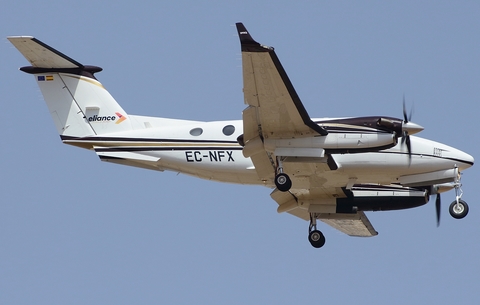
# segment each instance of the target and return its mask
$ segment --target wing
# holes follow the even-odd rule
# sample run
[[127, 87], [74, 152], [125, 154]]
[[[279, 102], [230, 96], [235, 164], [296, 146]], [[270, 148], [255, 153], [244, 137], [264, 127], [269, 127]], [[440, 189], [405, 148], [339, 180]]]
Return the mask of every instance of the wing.
[[243, 119], [244, 131], [243, 138], [247, 151], [253, 147], [253, 153], [249, 154], [260, 177], [265, 180], [273, 179], [274, 171], [271, 157], [263, 150], [263, 141], [268, 138], [285, 139], [318, 135], [326, 135], [328, 131], [313, 122], [304, 107], [272, 47], [264, 46], [254, 41], [242, 23], [236, 23], [241, 44], [243, 73], [244, 95], [245, 104], [250, 105], [243, 111]]
[[273, 48], [261, 45], [252, 38], [242, 23], [237, 23], [237, 28], [240, 39], [242, 52], [244, 92], [245, 103], [252, 107], [257, 116], [253, 122], [249, 120], [243, 124], [254, 127], [261, 126], [262, 135], [267, 137], [286, 138], [319, 134], [323, 135], [327, 134], [326, 130], [314, 123], [310, 118], [280, 62]]
[[[260, 178], [268, 185], [272, 185], [276, 170], [276, 153], [281, 153], [276, 149], [268, 149], [268, 143], [290, 139], [325, 136], [329, 133], [322, 127], [312, 121], [281, 64], [273, 48], [259, 44], [251, 36], [242, 23], [236, 23], [237, 29], [241, 44], [243, 73], [244, 95], [245, 102], [248, 106], [243, 112], [243, 141], [244, 147], [243, 152], [245, 157], [250, 157]], [[337, 208], [336, 198], [347, 197], [341, 187], [343, 181], [332, 178], [327, 182], [324, 176], [325, 172], [337, 169], [335, 162], [331, 156], [326, 155], [312, 156], [295, 147], [290, 153], [290, 158], [283, 163], [283, 167], [295, 182], [293, 187], [287, 193], [275, 189], [270, 196], [279, 204], [278, 212], [286, 212], [309, 221], [311, 213], [315, 213], [316, 219], [320, 219], [335, 228], [349, 235], [356, 236], [372, 236], [377, 234], [363, 212], [353, 213], [338, 213]]]

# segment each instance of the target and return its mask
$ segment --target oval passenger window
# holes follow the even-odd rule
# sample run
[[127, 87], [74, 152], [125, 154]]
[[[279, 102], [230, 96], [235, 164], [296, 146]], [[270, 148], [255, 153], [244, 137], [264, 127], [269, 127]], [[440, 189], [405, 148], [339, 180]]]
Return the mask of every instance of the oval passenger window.
[[203, 129], [201, 128], [195, 128], [191, 130], [190, 129], [190, 134], [193, 136], [199, 136], [203, 133]]
[[223, 128], [223, 134], [227, 135], [228, 136], [232, 135], [235, 131], [235, 127], [232, 125], [228, 125]]

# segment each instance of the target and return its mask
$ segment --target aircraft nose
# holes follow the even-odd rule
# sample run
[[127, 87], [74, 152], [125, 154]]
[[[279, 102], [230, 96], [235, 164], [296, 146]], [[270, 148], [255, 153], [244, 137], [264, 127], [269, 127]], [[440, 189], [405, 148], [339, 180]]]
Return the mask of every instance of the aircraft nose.
[[473, 166], [474, 162], [474, 160], [473, 156], [470, 155], [466, 153], [464, 153], [465, 155], [464, 159], [466, 163], [470, 164], [470, 166]]
[[462, 151], [458, 150], [457, 150], [454, 155], [455, 155], [454, 158], [462, 163], [458, 165], [461, 170], [466, 169], [474, 165], [474, 157]]

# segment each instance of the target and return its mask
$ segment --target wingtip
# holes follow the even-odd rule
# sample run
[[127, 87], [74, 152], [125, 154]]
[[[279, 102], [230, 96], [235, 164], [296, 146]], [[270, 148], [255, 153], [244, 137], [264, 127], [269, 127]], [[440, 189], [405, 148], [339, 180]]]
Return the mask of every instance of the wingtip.
[[253, 39], [246, 28], [243, 23], [237, 21], [236, 26], [239, 37], [241, 45], [242, 51], [251, 52], [267, 52], [273, 50], [273, 48], [271, 47], [264, 46], [259, 43]]
[[236, 24], [237, 31], [242, 45], [245, 44], [258, 44], [251, 36], [248, 32], [246, 28], [243, 23], [239, 22]]

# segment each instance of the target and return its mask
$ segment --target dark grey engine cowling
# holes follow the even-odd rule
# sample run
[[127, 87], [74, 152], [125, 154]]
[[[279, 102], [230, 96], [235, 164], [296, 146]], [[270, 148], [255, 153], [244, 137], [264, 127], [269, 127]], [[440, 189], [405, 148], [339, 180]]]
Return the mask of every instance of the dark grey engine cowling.
[[406, 209], [420, 206], [426, 204], [429, 200], [429, 195], [426, 190], [396, 186], [360, 185], [362, 186], [355, 186], [350, 190], [343, 189], [347, 197], [336, 199], [337, 207], [336, 213], [356, 213], [356, 211], [382, 211]]

